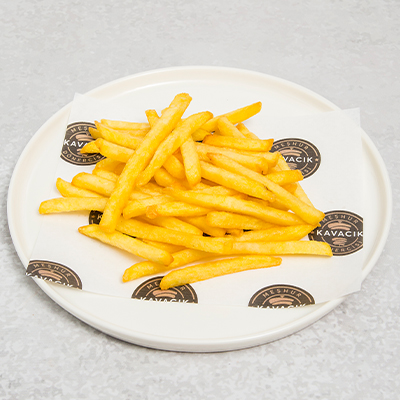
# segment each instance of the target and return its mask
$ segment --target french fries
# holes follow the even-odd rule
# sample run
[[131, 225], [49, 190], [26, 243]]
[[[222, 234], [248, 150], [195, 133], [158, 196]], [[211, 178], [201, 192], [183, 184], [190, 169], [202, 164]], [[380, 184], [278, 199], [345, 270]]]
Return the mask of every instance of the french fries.
[[173, 217], [163, 217], [161, 216], [150, 219], [145, 216], [141, 216], [141, 220], [150, 224], [174, 230], [181, 232], [185, 232], [190, 234], [202, 236], [203, 235], [203, 231], [194, 225], [189, 222], [182, 221], [181, 219]]
[[113, 129], [132, 130], [145, 130], [149, 131], [150, 127], [148, 123], [141, 123], [125, 121], [120, 121], [105, 119], [101, 119], [101, 123]]
[[211, 209], [204, 207], [186, 203], [186, 202], [175, 201], [171, 201], [166, 203], [151, 206], [147, 208], [146, 215], [149, 218], [154, 218], [162, 216], [167, 217], [194, 217], [206, 215]]
[[262, 106], [261, 102], [257, 102], [250, 105], [234, 110], [219, 116], [219, 117], [214, 117], [201, 127], [202, 131], [213, 132], [217, 127], [218, 121], [220, 117], [225, 116], [230, 122], [234, 124], [245, 121], [260, 112]]
[[155, 171], [161, 167], [162, 167], [165, 162], [191, 135], [195, 130], [201, 126], [212, 117], [212, 114], [208, 112], [195, 114], [187, 118], [176, 128], [172, 132], [159, 146], [155, 152], [149, 164], [138, 178], [137, 185], [142, 185], [148, 183], [153, 176]]
[[217, 123], [218, 131], [219, 134], [225, 136], [237, 137], [241, 138], [246, 137], [226, 116], [223, 116], [219, 118]]
[[95, 152], [94, 146], [98, 149], [97, 151], [105, 157], [118, 162], [126, 163], [129, 159], [134, 153], [132, 149], [110, 142], [102, 138], [97, 138], [94, 142], [90, 142], [81, 148], [81, 153], [87, 153], [85, 152], [91, 153]]
[[187, 94], [180, 94], [175, 97], [170, 106], [149, 132], [134, 153], [129, 159], [118, 180], [116, 186], [107, 203], [100, 223], [100, 228], [105, 232], [114, 232], [118, 220], [128, 200], [130, 192], [133, 188], [137, 178], [147, 165], [156, 151], [161, 142], [170, 134], [182, 116], [191, 101], [191, 97]]
[[89, 211], [94, 210], [99, 211], [103, 211], [105, 207], [107, 202], [107, 198], [103, 197], [63, 197], [61, 198], [56, 198], [44, 201], [40, 204], [39, 211], [40, 214], [45, 214], [58, 213], [78, 211]]
[[232, 189], [234, 189], [242, 193], [268, 201], [274, 201], [275, 197], [266, 187], [259, 183], [246, 177], [224, 169], [219, 168], [214, 165], [201, 161], [200, 164], [202, 177], [206, 179]]
[[200, 160], [197, 152], [195, 143], [192, 137], [189, 137], [181, 146], [181, 153], [184, 165], [185, 175], [190, 187], [194, 187], [201, 182], [201, 169]]
[[104, 243], [114, 246], [133, 254], [162, 264], [169, 265], [173, 260], [172, 255], [166, 251], [150, 245], [132, 237], [121, 233], [117, 231], [111, 233], [107, 233], [101, 230], [98, 225], [94, 224], [79, 227], [79, 232], [82, 234], [101, 241]]
[[240, 122], [236, 125], [236, 126], [239, 131], [246, 137], [256, 139], [258, 139], [257, 135], [250, 131], [244, 123]]
[[166, 170], [171, 175], [177, 179], [181, 179], [181, 180], [185, 178], [185, 170], [184, 166], [180, 160], [175, 156], [171, 155], [164, 161], [163, 166]]
[[241, 242], [237, 241], [232, 244], [232, 248], [231, 250], [232, 254], [257, 254], [280, 255], [294, 255], [296, 254], [309, 255], [332, 256], [332, 252], [330, 247], [326, 242], [308, 241], [304, 241], [300, 240], [298, 241], [272, 242]]
[[220, 260], [199, 265], [191, 266], [181, 269], [173, 271], [164, 276], [160, 283], [160, 287], [162, 290], [166, 290], [172, 287], [200, 281], [228, 274], [235, 273], [247, 270], [277, 266], [281, 264], [281, 258], [264, 256], [259, 257], [249, 256]]
[[160, 204], [164, 204], [173, 201], [173, 197], [166, 195], [161, 195], [152, 197], [138, 200], [129, 201], [127, 205], [123, 211], [123, 216], [127, 219], [135, 217], [146, 214], [148, 207], [154, 206]]
[[273, 144], [273, 139], [264, 140], [256, 139], [233, 137], [224, 136], [216, 135], [209, 135], [204, 138], [203, 143], [214, 146], [219, 147], [223, 147], [237, 150], [241, 150], [259, 152], [268, 152], [271, 148]]
[[239, 199], [233, 196], [225, 196], [186, 191], [174, 189], [170, 189], [165, 193], [167, 193], [176, 199], [183, 202], [187, 202], [195, 206], [211, 209], [238, 213], [241, 214], [253, 216], [268, 222], [278, 225], [295, 225], [304, 224], [304, 221], [296, 215], [288, 212], [270, 207], [256, 201]]
[[287, 170], [285, 171], [281, 170], [283, 171], [278, 171], [269, 173], [267, 174], [267, 178], [271, 181], [281, 186], [283, 186], [295, 183], [300, 181], [303, 180], [303, 176], [300, 170]]
[[[249, 168], [258, 172], [267, 173], [269, 166], [275, 165], [279, 157], [273, 155], [269, 157], [270, 161], [267, 160], [266, 156], [264, 157], [260, 155], [244, 154], [234, 150], [235, 149], [229, 149], [221, 148], [214, 146], [207, 145], [203, 143], [195, 143], [196, 149], [199, 156], [201, 160], [205, 161], [210, 162], [208, 155], [210, 153], [224, 154], [225, 155], [235, 159], [239, 163]], [[265, 153], [268, 154], [276, 154], [274, 153]]]
[[65, 197], [104, 197], [99, 194], [91, 191], [74, 186], [73, 184], [66, 181], [61, 178], [57, 178], [56, 185], [57, 188], [61, 195]]
[[144, 239], [184, 246], [187, 248], [204, 251], [209, 253], [222, 254], [229, 254], [232, 247], [230, 240], [220, 240], [220, 238], [215, 238], [195, 235], [155, 226], [133, 219], [126, 220], [121, 217], [117, 223], [116, 229], [120, 232], [132, 236]]
[[289, 241], [300, 240], [312, 231], [316, 227], [313, 225], [306, 225], [287, 226], [283, 227], [273, 227], [265, 229], [250, 231], [243, 233], [238, 239], [238, 241], [245, 241], [250, 242], [254, 241], [271, 242], [276, 242]]
[[[94, 139], [81, 149], [82, 153], [101, 153], [105, 158], [97, 163], [92, 172], [78, 172], [70, 183], [58, 177], [56, 186], [62, 197], [43, 201], [38, 209], [41, 214], [96, 210], [103, 213], [100, 224], [83, 226], [78, 229], [81, 234], [146, 259], [127, 268], [122, 278], [123, 283], [155, 273], [165, 275], [160, 284], [162, 290], [219, 276], [257, 268], [278, 267], [282, 261], [281, 257], [287, 255], [332, 256], [332, 251], [326, 243], [303, 240], [324, 218], [324, 213], [315, 208], [299, 184], [303, 177], [300, 171], [290, 170], [280, 153], [270, 153], [273, 139], [261, 140], [242, 123], [261, 111], [261, 103], [257, 102], [215, 117], [208, 110], [182, 118], [192, 99], [187, 93], [180, 93], [159, 114], [154, 110], [146, 110], [147, 123], [103, 119], [95, 121], [96, 127], [89, 130]], [[213, 261], [197, 263], [207, 257], [213, 257]]]
[[141, 137], [138, 137], [125, 132], [113, 129], [95, 120], [95, 124], [100, 136], [104, 139], [116, 144], [132, 149], [136, 149], [140, 145], [143, 140]]
[[266, 222], [256, 217], [229, 212], [219, 211], [213, 211], [208, 213], [206, 217], [208, 224], [215, 227], [219, 227], [227, 229], [235, 229], [254, 230], [254, 231], [271, 228], [275, 226], [274, 224]]
[[217, 166], [223, 167], [232, 172], [248, 177], [253, 180], [262, 184], [273, 193], [274, 193], [279, 201], [297, 214], [301, 218], [308, 223], [316, 225], [323, 219], [325, 215], [314, 207], [307, 204], [287, 191], [283, 188], [266, 177], [243, 166], [228, 157], [221, 155], [208, 155]]
[[151, 261], [146, 261], [135, 264], [125, 270], [122, 278], [123, 282], [127, 282], [145, 276], [166, 272], [190, 263], [212, 256], [213, 254], [205, 252], [200, 250], [189, 249], [185, 249], [176, 252], [172, 254], [174, 261], [167, 266], [163, 265], [163, 264]]

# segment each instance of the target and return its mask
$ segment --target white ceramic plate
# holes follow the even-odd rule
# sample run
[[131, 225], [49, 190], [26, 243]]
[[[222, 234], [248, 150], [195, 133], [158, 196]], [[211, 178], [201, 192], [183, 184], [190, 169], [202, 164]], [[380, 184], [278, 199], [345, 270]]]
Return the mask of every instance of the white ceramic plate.
[[[158, 349], [197, 352], [206, 352], [233, 350], [263, 344], [291, 334], [311, 324], [342, 303], [343, 297], [323, 304], [291, 309], [259, 309], [240, 307], [219, 307], [190, 304], [139, 302], [73, 290], [41, 280], [35, 279], [40, 288], [52, 299], [70, 313], [95, 328], [112, 336], [131, 343]], [[99, 99], [108, 99], [118, 96], [143, 96], [147, 98], [168, 94], [169, 99], [178, 92], [187, 91], [193, 98], [202, 99], [204, 104], [212, 104], [215, 115], [226, 111], [226, 105], [231, 104], [233, 108], [255, 101], [262, 101], [263, 108], [275, 116], [294, 116], [338, 110], [337, 106], [309, 90], [292, 83], [270, 76], [253, 72], [228, 68], [210, 67], [181, 67], [151, 71], [131, 76], [109, 83], [86, 93]], [[47, 196], [57, 162], [71, 105], [68, 104], [45, 123], [32, 138], [21, 155], [13, 174], [9, 189], [8, 202], [8, 219], [11, 234], [17, 253], [26, 268], [40, 227], [40, 217], [37, 211], [38, 204]], [[391, 219], [392, 201], [389, 179], [382, 159], [368, 136], [364, 134], [362, 138], [365, 161], [365, 198], [370, 200], [366, 204], [364, 224], [367, 235], [363, 238], [366, 257], [363, 268], [363, 279], [370, 272], [382, 251], [388, 234]]]

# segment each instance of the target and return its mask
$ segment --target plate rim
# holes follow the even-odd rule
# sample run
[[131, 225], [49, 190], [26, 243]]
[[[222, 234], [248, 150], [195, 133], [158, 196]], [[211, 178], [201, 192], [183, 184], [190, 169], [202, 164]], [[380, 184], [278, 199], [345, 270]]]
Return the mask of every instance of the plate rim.
[[[164, 350], [198, 352], [213, 352], [242, 349], [270, 342], [282, 338], [298, 331], [315, 322], [341, 304], [346, 297], [336, 299], [317, 305], [314, 311], [274, 330], [277, 332], [265, 331], [242, 338], [238, 337], [227, 339], [214, 339], [211, 344], [209, 339], [199, 340], [201, 339], [188, 340], [184, 343], [177, 343], [176, 339], [163, 337], [161, 341], [158, 335], [150, 339], [147, 333], [145, 339], [139, 331], [135, 331], [135, 340], [130, 340], [130, 336], [126, 331], [133, 332], [129, 329], [106, 321], [96, 316], [90, 314], [70, 303], [66, 304], [66, 300], [54, 289], [52, 284], [43, 280], [34, 279], [41, 289], [54, 301], [64, 309], [85, 323], [109, 335], [128, 342], [142, 346]], [[305, 87], [281, 78], [255, 71], [229, 67], [207, 66], [181, 66], [149, 70], [125, 76], [101, 85], [85, 93], [85, 95], [97, 96], [109, 87], [154, 74], [174, 73], [183, 71], [192, 72], [198, 70], [210, 72], [226, 72], [244, 74], [274, 81], [306, 94], [334, 110], [340, 110], [340, 108], [322, 96]], [[385, 189], [385, 218], [379, 243], [376, 245], [372, 256], [362, 270], [362, 281], [366, 278], [376, 263], [384, 248], [390, 229], [392, 210], [392, 192], [389, 176], [383, 160], [371, 139], [363, 129], [362, 134], [368, 149], [373, 155], [383, 179], [383, 185]], [[14, 246], [21, 261], [25, 268], [29, 262], [19, 244], [16, 244], [14, 239], [16, 235], [15, 228], [12, 223], [12, 192], [16, 184], [16, 177], [26, 155], [34, 144], [39, 133], [46, 131], [46, 127], [59, 118], [72, 107], [72, 100], [56, 112], [38, 129], [25, 146], [14, 167], [9, 186], [7, 200], [7, 216], [9, 229]], [[109, 329], [114, 325], [117, 329]]]

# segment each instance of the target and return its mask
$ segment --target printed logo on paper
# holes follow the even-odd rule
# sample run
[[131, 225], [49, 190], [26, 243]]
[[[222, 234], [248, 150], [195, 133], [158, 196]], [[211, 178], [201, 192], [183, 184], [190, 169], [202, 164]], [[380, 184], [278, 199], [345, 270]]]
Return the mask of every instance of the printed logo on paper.
[[268, 286], [261, 289], [254, 294], [250, 300], [248, 306], [258, 308], [271, 308], [275, 309], [280, 308], [286, 308], [301, 307], [307, 305], [315, 304], [313, 296], [305, 290], [295, 286], [283, 284], [277, 284]]
[[96, 128], [96, 127], [93, 123], [83, 122], [77, 122], [68, 125], [65, 136], [61, 153], [61, 158], [67, 162], [76, 165], [92, 165], [104, 158], [100, 153], [93, 153], [81, 154], [80, 149], [86, 144], [94, 140], [89, 131], [89, 127]]
[[332, 249], [333, 256], [342, 256], [351, 254], [356, 252], [363, 248], [363, 219], [358, 215], [349, 211], [337, 210], [335, 211], [330, 211], [325, 213], [325, 218], [320, 222], [320, 226], [314, 229], [309, 235], [309, 239], [312, 240], [328, 243]]
[[291, 170], [301, 170], [304, 179], [314, 174], [319, 168], [321, 161], [321, 156], [317, 147], [310, 142], [303, 139], [289, 138], [275, 141], [271, 149], [271, 153], [277, 151], [281, 153]]
[[27, 268], [26, 273], [27, 276], [37, 277], [38, 278], [71, 287], [82, 289], [82, 284], [81, 280], [77, 274], [70, 268], [62, 264], [50, 261], [38, 260], [31, 260]]
[[102, 212], [95, 210], [91, 210], [89, 214], [89, 224], [99, 224], [102, 216], [103, 214]]
[[177, 287], [171, 288], [167, 290], [161, 290], [159, 286], [161, 281], [162, 277], [156, 277], [148, 280], [144, 282], [136, 288], [131, 297], [131, 298], [135, 299], [151, 301], [166, 302], [194, 303], [198, 303], [197, 295], [192, 286], [188, 284]]

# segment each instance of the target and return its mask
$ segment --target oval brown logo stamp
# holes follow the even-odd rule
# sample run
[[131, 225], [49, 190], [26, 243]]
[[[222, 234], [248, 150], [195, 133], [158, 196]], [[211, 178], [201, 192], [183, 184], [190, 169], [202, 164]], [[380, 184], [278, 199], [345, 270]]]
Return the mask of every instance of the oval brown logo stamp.
[[358, 215], [350, 211], [336, 210], [334, 211], [325, 212], [325, 218], [320, 222], [320, 226], [314, 229], [309, 235], [309, 239], [328, 243], [332, 249], [333, 256], [338, 256], [349, 255], [363, 248], [363, 219]]
[[303, 289], [295, 286], [283, 284], [275, 284], [264, 288], [263, 288], [256, 292], [251, 298], [248, 305], [249, 307], [264, 308], [290, 308], [303, 306], [313, 304], [315, 303], [313, 296]]
[[65, 136], [61, 153], [61, 158], [67, 162], [76, 165], [92, 165], [104, 158], [100, 153], [85, 154], [81, 154], [80, 149], [86, 144], [94, 140], [89, 132], [89, 127], [96, 128], [94, 124], [86, 122], [77, 122], [68, 125]]
[[271, 153], [277, 151], [281, 153], [291, 170], [297, 169], [301, 171], [304, 178], [306, 178], [314, 174], [319, 168], [321, 161], [321, 156], [317, 147], [310, 142], [303, 139], [289, 138], [275, 141], [271, 149]]
[[154, 277], [144, 282], [136, 288], [131, 297], [130, 298], [150, 301], [169, 302], [194, 303], [198, 303], [197, 295], [192, 286], [188, 284], [166, 290], [161, 290], [159, 286], [161, 281], [162, 277]]
[[33, 276], [45, 280], [71, 287], [82, 289], [82, 284], [81, 280], [77, 274], [70, 268], [62, 264], [50, 261], [38, 260], [31, 260], [27, 268], [26, 273], [27, 276]]

